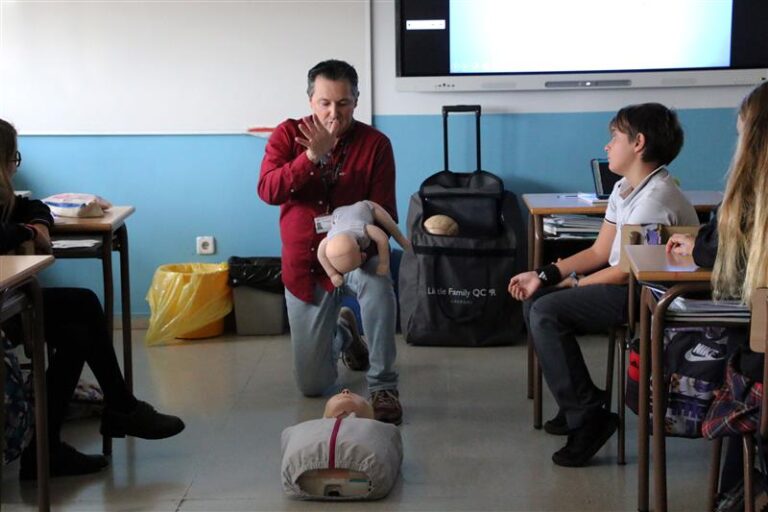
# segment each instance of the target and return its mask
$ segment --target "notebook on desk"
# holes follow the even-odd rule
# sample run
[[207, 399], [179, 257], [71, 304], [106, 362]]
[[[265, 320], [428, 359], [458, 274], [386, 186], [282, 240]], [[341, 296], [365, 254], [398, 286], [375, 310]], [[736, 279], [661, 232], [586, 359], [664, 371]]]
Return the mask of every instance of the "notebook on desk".
[[609, 169], [608, 161], [604, 159], [592, 159], [590, 162], [592, 175], [595, 187], [595, 194], [598, 199], [607, 199], [612, 191], [616, 182], [620, 180], [622, 177], [614, 173]]

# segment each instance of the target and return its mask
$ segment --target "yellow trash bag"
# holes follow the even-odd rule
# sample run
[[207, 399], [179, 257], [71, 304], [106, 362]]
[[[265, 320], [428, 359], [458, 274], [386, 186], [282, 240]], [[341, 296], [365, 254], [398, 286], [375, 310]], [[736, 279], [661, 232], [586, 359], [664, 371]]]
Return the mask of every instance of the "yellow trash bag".
[[[199, 334], [216, 322], [223, 322], [223, 318], [232, 311], [233, 305], [231, 290], [228, 284], [228, 265], [224, 263], [214, 264], [200, 263], [162, 265], [156, 271], [146, 298], [150, 305], [151, 315], [145, 341], [149, 345], [154, 345], [180, 338], [192, 338], [207, 337]], [[222, 333], [220, 329], [208, 336]]]

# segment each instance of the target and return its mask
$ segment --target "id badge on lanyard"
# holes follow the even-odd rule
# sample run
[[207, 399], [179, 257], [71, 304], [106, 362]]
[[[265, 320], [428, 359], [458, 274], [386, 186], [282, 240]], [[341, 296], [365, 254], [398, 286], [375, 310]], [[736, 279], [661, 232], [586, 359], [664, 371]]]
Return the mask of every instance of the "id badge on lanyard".
[[319, 234], [327, 233], [330, 229], [332, 224], [333, 215], [322, 215], [314, 218], [315, 232]]
[[[326, 169], [323, 169], [323, 181], [326, 192], [326, 215], [319, 216], [314, 218], [314, 224], [316, 233], [321, 234], [326, 233], [331, 229], [333, 217], [331, 213], [331, 191], [338, 181], [339, 177], [344, 174], [342, 169], [346, 159], [346, 140], [341, 144], [340, 155], [335, 165], [330, 166]], [[328, 164], [323, 164], [324, 168]]]

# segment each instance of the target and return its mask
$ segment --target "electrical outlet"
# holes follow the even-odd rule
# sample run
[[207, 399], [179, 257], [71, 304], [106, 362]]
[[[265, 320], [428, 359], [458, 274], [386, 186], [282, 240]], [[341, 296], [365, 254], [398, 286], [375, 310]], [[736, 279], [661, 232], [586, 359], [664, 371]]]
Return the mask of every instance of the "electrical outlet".
[[210, 255], [215, 253], [215, 240], [214, 236], [198, 236], [196, 239], [196, 250], [197, 254], [204, 255]]

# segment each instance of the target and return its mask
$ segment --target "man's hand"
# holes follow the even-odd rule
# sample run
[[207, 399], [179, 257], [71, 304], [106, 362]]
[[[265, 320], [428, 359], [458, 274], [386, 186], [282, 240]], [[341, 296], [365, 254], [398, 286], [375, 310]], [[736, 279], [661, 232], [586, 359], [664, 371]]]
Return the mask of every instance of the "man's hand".
[[677, 255], [686, 256], [691, 254], [695, 244], [695, 239], [693, 235], [676, 233], [672, 235], [669, 239], [666, 245], [666, 252]]
[[344, 279], [342, 275], [340, 274], [336, 274], [330, 277], [333, 285], [337, 288], [341, 287], [344, 283]]
[[328, 128], [322, 124], [315, 114], [310, 117], [306, 118], [304, 123], [298, 125], [298, 127], [304, 138], [296, 137], [296, 142], [307, 148], [306, 152], [307, 158], [316, 164], [333, 149], [338, 140], [336, 134], [339, 124], [335, 122]]
[[533, 293], [541, 287], [542, 283], [535, 271], [527, 271], [512, 277], [508, 286], [508, 291], [513, 298], [520, 301], [528, 299]]

